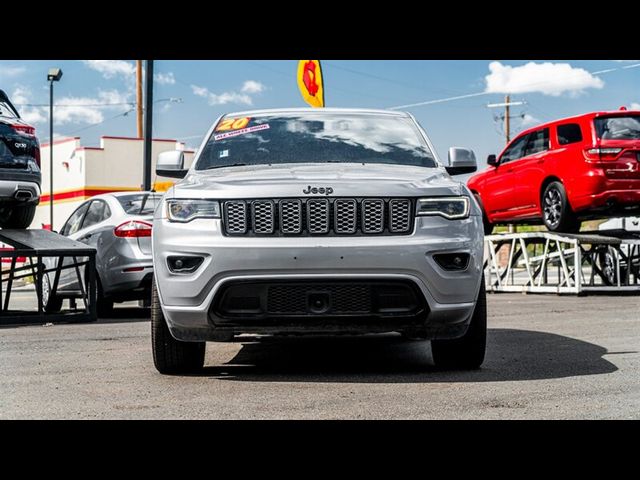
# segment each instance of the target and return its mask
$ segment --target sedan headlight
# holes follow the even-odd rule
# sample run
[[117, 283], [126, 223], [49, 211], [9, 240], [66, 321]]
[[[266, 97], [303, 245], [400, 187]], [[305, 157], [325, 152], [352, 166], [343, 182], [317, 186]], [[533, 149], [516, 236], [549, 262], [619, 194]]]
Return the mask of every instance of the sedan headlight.
[[417, 215], [421, 216], [438, 215], [450, 219], [462, 219], [468, 217], [470, 208], [469, 198], [464, 196], [459, 197], [438, 197], [419, 199], [417, 203]]
[[220, 205], [218, 201], [210, 200], [183, 200], [167, 200], [167, 214], [170, 221], [185, 223], [197, 218], [220, 218]]

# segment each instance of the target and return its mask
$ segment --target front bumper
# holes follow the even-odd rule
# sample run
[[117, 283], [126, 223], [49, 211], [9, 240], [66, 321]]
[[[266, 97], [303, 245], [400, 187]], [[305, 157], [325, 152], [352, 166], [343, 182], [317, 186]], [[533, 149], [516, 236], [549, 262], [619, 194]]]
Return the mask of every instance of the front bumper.
[[[325, 237], [227, 237], [222, 235], [220, 220], [195, 220], [186, 224], [176, 224], [163, 219], [155, 219], [153, 234], [154, 272], [163, 311], [172, 334], [180, 340], [213, 340], [224, 333], [320, 333], [337, 330], [335, 324], [328, 328], [304, 326], [260, 325], [226, 326], [212, 317], [211, 308], [222, 286], [239, 281], [358, 281], [375, 280], [408, 281], [415, 285], [428, 305], [419, 325], [411, 327], [431, 338], [453, 338], [464, 334], [475, 305], [482, 277], [483, 251], [481, 216], [472, 216], [467, 219], [452, 221], [439, 217], [417, 217], [414, 234], [397, 236]], [[166, 258], [171, 255], [198, 255], [204, 257], [204, 263], [192, 274], [180, 274], [169, 272]], [[433, 260], [433, 253], [462, 252], [470, 254], [469, 264], [464, 271], [445, 271]], [[343, 330], [354, 333], [398, 330], [392, 324], [365, 323], [358, 327], [345, 323]]]

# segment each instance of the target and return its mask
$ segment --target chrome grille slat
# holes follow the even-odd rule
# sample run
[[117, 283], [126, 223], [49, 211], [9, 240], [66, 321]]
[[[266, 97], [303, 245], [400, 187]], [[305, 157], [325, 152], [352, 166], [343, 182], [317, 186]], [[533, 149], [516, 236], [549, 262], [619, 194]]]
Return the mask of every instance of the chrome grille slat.
[[330, 216], [329, 211], [329, 201], [326, 199], [311, 199], [307, 201], [307, 228], [310, 234], [325, 234], [329, 232], [329, 220]]
[[292, 200], [281, 200], [279, 203], [279, 219], [280, 229], [283, 234], [298, 234], [302, 232], [302, 204], [301, 200], [296, 199]]
[[352, 234], [356, 232], [357, 220], [357, 202], [353, 199], [336, 199], [334, 203], [334, 229], [336, 233], [345, 234]]
[[414, 201], [406, 198], [291, 198], [281, 199], [228, 200], [223, 202], [223, 232], [228, 235], [285, 235], [406, 235], [412, 233], [414, 218]]
[[256, 200], [251, 203], [252, 209], [252, 214], [253, 232], [257, 234], [273, 234], [275, 226], [275, 211], [274, 202], [270, 200]]
[[225, 203], [225, 224], [227, 233], [232, 234], [245, 234], [247, 231], [247, 209], [246, 202], [241, 200], [237, 201], [229, 201]]
[[385, 223], [384, 208], [384, 201], [380, 199], [365, 199], [362, 203], [362, 232], [372, 234], [384, 232]]
[[409, 231], [411, 226], [410, 222], [412, 217], [411, 212], [411, 202], [406, 199], [392, 199], [389, 203], [389, 215], [390, 219], [389, 226], [389, 230], [393, 233], [404, 233]]

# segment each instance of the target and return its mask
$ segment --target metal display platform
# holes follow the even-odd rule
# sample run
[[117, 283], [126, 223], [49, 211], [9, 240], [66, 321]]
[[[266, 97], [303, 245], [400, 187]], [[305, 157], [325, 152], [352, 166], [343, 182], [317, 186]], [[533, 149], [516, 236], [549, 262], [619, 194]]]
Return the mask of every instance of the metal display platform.
[[565, 294], [610, 293], [640, 293], [640, 234], [621, 230], [583, 232], [576, 234], [559, 234], [547, 232], [513, 233], [485, 236], [485, 278], [487, 290], [494, 292], [550, 293]]
[[[70, 322], [95, 321], [97, 317], [96, 308], [96, 300], [95, 249], [84, 244], [47, 230], [0, 230], [0, 242], [10, 245], [14, 250], [0, 250], [0, 258], [10, 258], [10, 268], [2, 270], [0, 277], [0, 325], [12, 324], [41, 323], [61, 321]], [[43, 274], [54, 272], [54, 280], [50, 282], [52, 296], [57, 293], [62, 270], [74, 269], [77, 281], [82, 294], [81, 299], [84, 308], [57, 313], [46, 313], [43, 306], [42, 293]], [[11, 296], [16, 280], [32, 277], [36, 291], [29, 290], [37, 299], [37, 312], [14, 309], [9, 309]], [[20, 256], [26, 259], [22, 266], [17, 265], [17, 260]], [[48, 257], [52, 257], [52, 261], [48, 262], [43, 261]], [[83, 267], [86, 275], [80, 273]]]

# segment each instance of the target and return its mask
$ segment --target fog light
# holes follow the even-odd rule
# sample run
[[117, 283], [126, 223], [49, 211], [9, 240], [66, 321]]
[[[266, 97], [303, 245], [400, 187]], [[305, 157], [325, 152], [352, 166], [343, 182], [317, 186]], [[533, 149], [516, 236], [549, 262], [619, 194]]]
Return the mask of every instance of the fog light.
[[191, 273], [195, 272], [198, 268], [204, 261], [204, 257], [200, 256], [169, 256], [167, 259], [168, 269], [173, 273]]
[[460, 253], [455, 253], [437, 254], [433, 256], [433, 257], [440, 267], [446, 270], [453, 271], [458, 271], [465, 270], [468, 266], [470, 255], [467, 253], [458, 252]]

